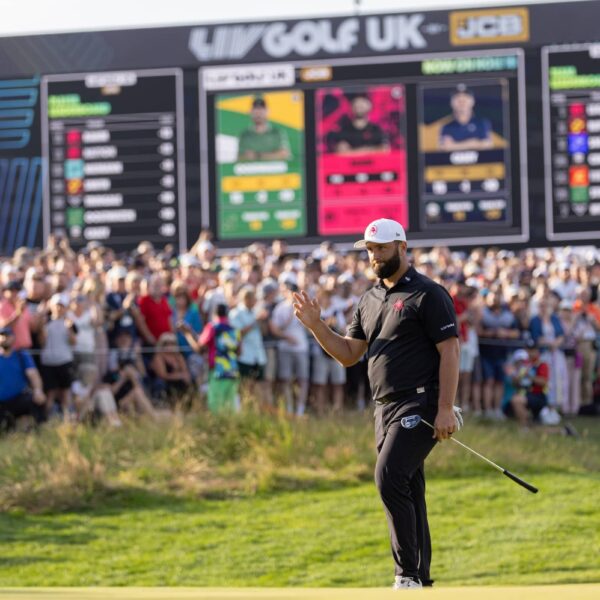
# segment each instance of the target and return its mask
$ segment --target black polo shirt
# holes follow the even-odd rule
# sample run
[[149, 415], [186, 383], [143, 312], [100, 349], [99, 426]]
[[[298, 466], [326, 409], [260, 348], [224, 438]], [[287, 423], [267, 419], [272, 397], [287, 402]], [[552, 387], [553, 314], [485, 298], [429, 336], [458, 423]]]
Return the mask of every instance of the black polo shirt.
[[362, 296], [346, 335], [349, 337], [368, 341], [368, 373], [373, 399], [378, 400], [395, 393], [412, 390], [422, 386], [436, 386], [439, 382], [439, 369], [440, 359], [436, 344], [449, 338], [458, 336], [458, 327], [453, 301], [445, 288], [419, 273], [412, 266], [393, 287], [388, 289], [381, 281]]
[[379, 146], [383, 144], [387, 141], [383, 130], [377, 125], [370, 122], [363, 128], [356, 128], [352, 120], [348, 117], [343, 117], [338, 124], [339, 129], [331, 134], [328, 139], [330, 145], [335, 145], [342, 141], [346, 142], [354, 149], [369, 146]]

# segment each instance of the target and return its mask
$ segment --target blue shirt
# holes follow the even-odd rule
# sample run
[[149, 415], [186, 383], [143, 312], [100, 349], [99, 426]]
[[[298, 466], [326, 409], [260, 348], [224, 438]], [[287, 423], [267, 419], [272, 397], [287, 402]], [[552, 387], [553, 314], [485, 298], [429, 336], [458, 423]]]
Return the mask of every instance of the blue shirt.
[[[108, 331], [108, 336], [112, 346], [116, 338], [119, 333], [124, 330], [130, 334], [134, 341], [137, 337], [137, 329], [133, 317], [129, 311], [125, 311], [119, 320], [114, 323], [113, 329]], [[106, 303], [109, 311], [121, 310], [123, 307], [123, 302], [127, 294], [115, 292], [112, 292], [106, 295]]]
[[230, 323], [235, 329], [240, 330], [250, 325], [255, 325], [241, 339], [241, 349], [238, 358], [240, 363], [248, 365], [259, 365], [264, 366], [267, 362], [267, 357], [263, 342], [262, 334], [254, 312], [241, 303], [234, 309], [230, 312]]
[[29, 385], [29, 381], [25, 373], [26, 369], [34, 369], [35, 365], [30, 355], [24, 351], [16, 351], [7, 356], [4, 355], [0, 356], [0, 402], [7, 401], [15, 397], [24, 392]]
[[462, 124], [455, 120], [451, 121], [442, 127], [441, 133], [441, 137], [449, 137], [456, 142], [460, 142], [471, 139], [484, 140], [488, 139], [491, 131], [491, 124], [489, 120], [480, 118], [473, 116], [468, 123]]
[[[508, 308], [503, 307], [500, 312], [494, 312], [487, 306], [483, 308], [481, 323], [484, 329], [496, 329], [500, 328], [507, 329], [518, 329], [518, 324], [514, 315]], [[487, 338], [484, 342], [480, 341], [480, 355], [490, 360], [505, 360], [508, 353], [508, 347], [504, 340], [496, 338]], [[481, 337], [486, 338], [484, 333]]]
[[[172, 310], [172, 319], [174, 330], [177, 323], [180, 319], [191, 328], [195, 338], [203, 330], [203, 324], [197, 305], [195, 303], [191, 303], [186, 311], [185, 315], [180, 315], [177, 311], [175, 304], [174, 299], [170, 299], [169, 303]], [[192, 349], [184, 334], [180, 330], [176, 333], [178, 345], [182, 354], [187, 357], [193, 353]]]

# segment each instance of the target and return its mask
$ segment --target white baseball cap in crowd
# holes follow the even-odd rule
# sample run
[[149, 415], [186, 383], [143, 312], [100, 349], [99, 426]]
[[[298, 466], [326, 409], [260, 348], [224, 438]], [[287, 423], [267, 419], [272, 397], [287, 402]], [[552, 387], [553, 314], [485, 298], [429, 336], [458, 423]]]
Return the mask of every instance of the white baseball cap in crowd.
[[390, 219], [381, 218], [370, 223], [365, 230], [364, 239], [354, 243], [354, 248], [361, 249], [366, 248], [366, 242], [381, 243], [386, 243], [394, 241], [402, 241], [406, 242], [406, 235], [404, 229], [400, 223]]
[[522, 349], [517, 349], [519, 350], [516, 350], [512, 358], [516, 361], [526, 361], [530, 358], [526, 350]]
[[564, 299], [560, 301], [559, 305], [559, 309], [562, 310], [566, 310], [573, 311], [574, 309], [574, 302], [571, 301], [567, 299]]
[[197, 267], [201, 266], [201, 264], [197, 257], [191, 254], [183, 254], [179, 256], [179, 262], [180, 266], [185, 267]]
[[61, 305], [65, 307], [68, 307], [70, 303], [70, 299], [68, 294], [64, 293], [55, 293], [50, 299], [49, 303], [53, 306], [57, 305]]
[[116, 265], [109, 270], [107, 274], [110, 279], [117, 280], [122, 279], [126, 279], [127, 275], [128, 275], [128, 271], [126, 267], [120, 265]]
[[290, 285], [297, 286], [298, 282], [297, 277], [295, 273], [291, 271], [285, 271], [281, 273], [278, 279], [278, 282], [283, 285]]

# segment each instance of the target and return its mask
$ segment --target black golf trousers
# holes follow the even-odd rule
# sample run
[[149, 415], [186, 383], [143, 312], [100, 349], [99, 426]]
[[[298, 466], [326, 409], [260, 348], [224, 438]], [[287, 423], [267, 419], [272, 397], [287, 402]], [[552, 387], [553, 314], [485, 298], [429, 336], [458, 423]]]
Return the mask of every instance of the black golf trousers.
[[431, 543], [425, 497], [424, 460], [436, 444], [432, 429], [410, 416], [417, 415], [433, 424], [437, 411], [437, 390], [407, 395], [400, 401], [385, 404], [375, 403], [375, 431], [378, 456], [375, 471], [375, 481], [384, 506], [389, 528], [392, 553], [395, 564], [395, 574], [414, 578], [418, 577], [426, 587], [434, 582], [430, 579]]

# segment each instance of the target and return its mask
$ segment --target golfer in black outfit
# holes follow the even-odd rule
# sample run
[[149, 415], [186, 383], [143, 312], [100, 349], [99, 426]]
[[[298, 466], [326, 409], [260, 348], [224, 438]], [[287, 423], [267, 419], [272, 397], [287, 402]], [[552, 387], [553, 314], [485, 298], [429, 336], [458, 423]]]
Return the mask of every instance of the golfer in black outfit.
[[[368, 373], [375, 405], [375, 427], [378, 456], [375, 473], [375, 479], [387, 516], [396, 575], [394, 589], [415, 588], [433, 584], [429, 574], [431, 547], [425, 500], [424, 460], [438, 441], [446, 440], [458, 428], [453, 406], [457, 390], [459, 366], [458, 328], [452, 300], [444, 288], [409, 266], [405, 233], [400, 223], [387, 219], [380, 219], [367, 226], [364, 239], [354, 245], [358, 248], [366, 248], [374, 271], [380, 279], [361, 299], [345, 337], [334, 333], [320, 318], [320, 306], [304, 292], [295, 295], [295, 314], [328, 353], [345, 367], [355, 364], [364, 353], [368, 352]], [[420, 421], [420, 417], [434, 424], [434, 433]]]

